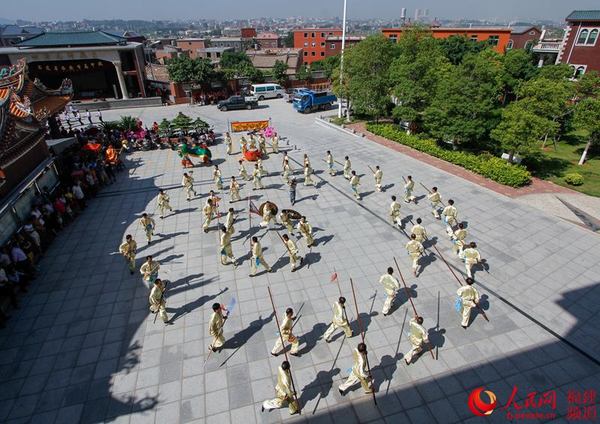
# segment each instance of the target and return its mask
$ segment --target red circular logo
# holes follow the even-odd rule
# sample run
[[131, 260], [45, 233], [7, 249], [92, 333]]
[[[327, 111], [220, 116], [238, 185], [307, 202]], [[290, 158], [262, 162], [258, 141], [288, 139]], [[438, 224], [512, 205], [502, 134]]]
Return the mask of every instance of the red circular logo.
[[[487, 390], [484, 391], [484, 387], [480, 387], [473, 390], [470, 394], [468, 400], [468, 404], [469, 408], [474, 415], [479, 416], [484, 416], [491, 415], [497, 405], [496, 395], [492, 392]], [[488, 398], [488, 402], [485, 402], [482, 398], [482, 392], [486, 394]]]

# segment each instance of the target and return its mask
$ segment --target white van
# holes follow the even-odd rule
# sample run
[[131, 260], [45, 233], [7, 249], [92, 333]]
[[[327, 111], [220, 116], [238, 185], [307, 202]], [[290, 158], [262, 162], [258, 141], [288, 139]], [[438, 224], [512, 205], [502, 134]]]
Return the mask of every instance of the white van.
[[273, 98], [281, 98], [285, 95], [285, 91], [283, 87], [278, 84], [270, 83], [263, 84], [255, 84], [251, 85], [251, 94], [261, 100]]

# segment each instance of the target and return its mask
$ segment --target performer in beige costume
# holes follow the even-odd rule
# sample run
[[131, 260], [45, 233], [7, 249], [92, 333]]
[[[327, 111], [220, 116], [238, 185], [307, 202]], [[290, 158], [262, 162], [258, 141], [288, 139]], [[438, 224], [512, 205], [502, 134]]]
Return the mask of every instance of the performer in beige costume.
[[239, 165], [239, 171], [238, 176], [244, 180], [248, 181], [250, 179], [245, 168], [244, 163], [242, 159], [241, 159], [238, 161]]
[[294, 240], [290, 239], [288, 235], [284, 234], [282, 237], [286, 246], [288, 253], [290, 257], [290, 261], [291, 271], [295, 272], [298, 266], [298, 261], [301, 267], [304, 258], [298, 256], [299, 251], [297, 245]]
[[278, 154], [279, 150], [279, 139], [278, 135], [274, 135], [271, 139], [271, 143], [272, 151], [274, 154]]
[[234, 176], [232, 176], [230, 180], [230, 191], [229, 189], [230, 197], [230, 203], [236, 202], [241, 200], [240, 194], [239, 192], [240, 188], [239, 184]]
[[265, 260], [263, 256], [262, 247], [259, 241], [258, 242], [258, 237], [254, 236], [251, 243], [251, 270], [250, 277], [254, 277], [256, 273], [258, 265], [262, 265], [266, 268], [268, 272], [273, 272], [272, 268], [269, 265]]
[[423, 318], [415, 315], [415, 317], [410, 320], [409, 327], [409, 340], [412, 346], [411, 350], [404, 356], [405, 363], [408, 365], [411, 363], [414, 356], [422, 352], [425, 346], [428, 342], [428, 334], [425, 328], [422, 326], [423, 322]]
[[[280, 328], [281, 335], [283, 336], [283, 339], [291, 344], [290, 354], [294, 356], [299, 356], [298, 352], [299, 344], [298, 338], [294, 336], [292, 332], [293, 322], [295, 319], [292, 308], [286, 308], [286, 314], [281, 323]], [[276, 342], [271, 352], [272, 356], [278, 356], [280, 352], [283, 348], [281, 337], [277, 337]]]
[[480, 254], [476, 248], [477, 246], [475, 242], [471, 242], [468, 247], [468, 248], [463, 251], [462, 256], [465, 262], [465, 267], [468, 278], [472, 278], [472, 269], [473, 265], [478, 264], [481, 260]]
[[314, 181], [312, 178], [313, 171], [311, 167], [310, 163], [306, 164], [305, 163], [304, 172], [304, 185], [307, 186], [311, 186], [315, 185]]
[[387, 273], [380, 277], [379, 283], [383, 285], [384, 290], [387, 296], [383, 306], [382, 313], [385, 316], [387, 316], [392, 306], [398, 291], [400, 290], [400, 285], [397, 279], [393, 275], [393, 268], [388, 266]]
[[210, 224], [214, 216], [215, 207], [213, 203], [213, 200], [209, 198], [207, 202], [203, 208], [204, 222], [203, 227], [202, 227], [204, 232], [208, 234]]
[[194, 182], [194, 178], [192, 177], [192, 173], [190, 170], [190, 174], [186, 173], [183, 174], [181, 185], [183, 186], [186, 192], [187, 196], [187, 200], [190, 201], [192, 198], [192, 193], [194, 197], [195, 196], [197, 195], [193, 187]]
[[306, 239], [307, 247], [311, 247], [314, 243], [314, 239], [312, 233], [312, 227], [307, 221], [305, 216], [302, 216], [300, 221], [299, 221], [297, 225], [297, 229], [304, 238]]
[[128, 265], [131, 274], [134, 274], [135, 266], [135, 261], [137, 246], [137, 244], [131, 235], [127, 234], [125, 240], [119, 247], [119, 251], [125, 259]]
[[412, 226], [411, 233], [412, 234], [416, 235], [416, 240], [421, 243], [427, 239], [427, 234], [426, 229], [421, 225], [422, 223], [422, 219], [417, 217], [416, 224]]
[[163, 283], [160, 279], [156, 279], [153, 286], [149, 296], [150, 310], [153, 313], [158, 313], [163, 322], [166, 324], [168, 323], [168, 317], [166, 311], [166, 302], [164, 296], [165, 287]]
[[223, 333], [223, 325], [228, 316], [223, 316], [221, 305], [218, 303], [214, 303], [212, 306], [213, 312], [210, 319], [209, 324], [209, 334], [213, 339], [212, 343], [209, 345], [209, 349], [215, 352], [221, 349], [225, 341]]
[[253, 180], [253, 190], [261, 189], [265, 189], [261, 181], [262, 177], [262, 173], [260, 168], [258, 164], [255, 164], [255, 168], [252, 174]]
[[457, 255], [462, 258], [463, 250], [466, 245], [467, 230], [464, 227], [464, 223], [459, 223], [458, 228], [453, 234], [451, 238], [453, 245], [453, 252]]
[[343, 174], [346, 179], [350, 180], [351, 176], [351, 162], [348, 156], [345, 156], [345, 160], [343, 168]]
[[449, 237], [453, 235], [453, 228], [457, 223], [457, 210], [454, 206], [454, 201], [451, 199], [448, 200], [448, 205], [443, 209], [442, 214], [443, 219], [446, 224], [446, 231]]
[[153, 259], [150, 255], [146, 257], [146, 261], [140, 268], [140, 272], [143, 277], [143, 281], [148, 283], [149, 285], [153, 284], [158, 277], [158, 272], [160, 268], [159, 262], [153, 261]]
[[288, 361], [284, 361], [280, 367], [278, 367], [277, 382], [275, 389], [276, 397], [271, 400], [265, 400], [262, 405], [262, 412], [281, 408], [287, 401], [290, 415], [298, 413], [299, 407], [294, 398], [295, 394], [292, 386], [290, 370], [290, 365]]
[[341, 395], [349, 388], [359, 382], [364, 390], [366, 395], [372, 393], [372, 383], [369, 374], [367, 364], [367, 346], [363, 343], [359, 343], [357, 348], [353, 349], [353, 357], [354, 361], [351, 374], [344, 383], [338, 386], [338, 389]]
[[334, 169], [334, 160], [332, 155], [330, 151], [328, 149], [326, 157], [326, 160], [325, 160], [328, 166], [328, 171], [330, 176], [334, 176], [336, 175], [336, 171]]
[[160, 218], [163, 219], [166, 211], [169, 210], [170, 212], [174, 211], [170, 205], [170, 199], [168, 195], [161, 189], [159, 192], [157, 200], [157, 205], [160, 212]]
[[351, 173], [350, 183], [354, 195], [357, 200], [361, 200], [361, 197], [358, 188], [360, 184], [360, 178], [356, 173], [356, 171], [352, 170]]
[[214, 166], [213, 175], [213, 181], [215, 182], [216, 190], [220, 192], [223, 188], [223, 184], [222, 175], [220, 170], [217, 165]]
[[230, 231], [233, 235], [234, 231], [234, 227], [233, 227], [235, 219], [235, 211], [233, 208], [229, 208], [225, 220], [225, 227], [227, 231]]
[[264, 205], [262, 218], [263, 218], [262, 222], [259, 225], [264, 228], [268, 227], [270, 222], [272, 221], [276, 224], [276, 215], [273, 210], [269, 203], [268, 203]]
[[394, 224], [398, 226], [398, 227], [402, 227], [402, 225], [400, 213], [401, 206], [397, 201], [397, 200], [396, 196], [391, 196], [392, 202], [390, 205], [390, 209], [389, 213], [392, 224]]
[[336, 329], [342, 328], [345, 334], [348, 338], [352, 337], [352, 331], [348, 322], [345, 310], [345, 305], [346, 299], [343, 297], [339, 297], [338, 301], [333, 304], [333, 316], [332, 321], [330, 325], [324, 334], [324, 340], [329, 343], [332, 336]]
[[151, 218], [145, 213], [143, 213], [141, 218], [140, 220], [140, 224], [144, 229], [146, 236], [148, 244], [149, 243], [151, 242], [151, 239], [154, 233], [155, 225], [155, 221]]
[[237, 269], [237, 260], [233, 254], [232, 250], [231, 237], [233, 230], [233, 226], [227, 228], [224, 226], [221, 227], [220, 248], [221, 264], [226, 265], [233, 264]]
[[229, 132], [226, 132], [225, 135], [225, 141], [227, 148], [226, 153], [229, 155], [233, 154], [232, 153], [232, 139]]
[[473, 285], [474, 281], [471, 277], [466, 279], [466, 285], [461, 286], [457, 291], [457, 295], [460, 297], [462, 305], [461, 312], [462, 318], [461, 322], [461, 326], [465, 329], [468, 327], [472, 308], [477, 306], [480, 299], [479, 294]]
[[416, 240], [416, 236], [412, 233], [411, 239], [405, 246], [408, 253], [413, 260], [412, 267], [414, 276], [417, 277], [418, 275], [418, 270], [419, 266], [418, 262], [424, 251], [422, 244]]
[[438, 188], [434, 186], [433, 188], [432, 186], [432, 192], [428, 194], [428, 198], [431, 203], [432, 213], [436, 219], [440, 219], [439, 209], [441, 204], [442, 200], [441, 196], [438, 191]]
[[291, 234], [294, 232], [291, 220], [287, 212], [283, 211], [280, 214], [280, 220], [282, 224], [286, 227], [287, 231]]
[[375, 183], [376, 189], [379, 193], [380, 192], [382, 191], [382, 182], [383, 172], [378, 165], [376, 168], [374, 174]]
[[405, 193], [404, 198], [405, 203], [409, 203], [414, 200], [416, 204], [415, 196], [412, 193], [414, 189], [414, 181], [412, 180], [412, 176], [408, 175], [410, 176], [407, 176], [407, 180], [404, 186]]

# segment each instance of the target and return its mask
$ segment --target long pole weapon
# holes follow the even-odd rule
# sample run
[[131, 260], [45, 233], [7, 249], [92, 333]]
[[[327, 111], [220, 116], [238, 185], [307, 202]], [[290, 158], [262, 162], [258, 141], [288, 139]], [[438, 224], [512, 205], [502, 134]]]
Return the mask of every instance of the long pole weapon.
[[[286, 360], [289, 364], [289, 359], [286, 351], [283, 337], [281, 331], [278, 316], [275, 307], [270, 287], [267, 287], [275, 318], [278, 332]], [[297, 394], [293, 377], [291, 371], [291, 364], [290, 367], [290, 379], [292, 384], [292, 388], [294, 392], [294, 400], [298, 407], [298, 413], [301, 414], [301, 407], [297, 397]]]
[[[409, 300], [412, 306], [415, 316], [419, 316], [407, 286], [395, 257], [394, 256], [394, 261], [404, 287], [406, 292], [407, 297]], [[431, 345], [427, 342], [428, 350], [431, 354], [433, 359], [435, 360], [435, 356], [433, 353]]]
[[[355, 306], [357, 314], [357, 318], [361, 334], [362, 342], [365, 343], [364, 330], [361, 319], [360, 318], [358, 306], [356, 298], [354, 286], [352, 278], [350, 280], [353, 296]], [[370, 366], [368, 358], [368, 354], [365, 355], [369, 378], [373, 386], [374, 386], [374, 380], [372, 375]], [[377, 405], [377, 401], [375, 396], [374, 387], [371, 392], [375, 405]]]
[[[432, 193], [424, 184], [420, 182], [420, 184], [429, 194], [433, 194]], [[444, 207], [446, 206], [444, 202], [443, 202], [440, 197], [440, 202]]]

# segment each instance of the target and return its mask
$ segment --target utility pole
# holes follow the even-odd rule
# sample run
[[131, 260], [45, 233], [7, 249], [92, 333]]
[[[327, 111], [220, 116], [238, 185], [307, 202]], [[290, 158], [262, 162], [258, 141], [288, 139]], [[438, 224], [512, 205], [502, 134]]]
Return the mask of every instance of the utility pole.
[[343, 11], [343, 17], [342, 40], [341, 52], [340, 65], [340, 95], [338, 111], [338, 118], [342, 118], [342, 107], [343, 99], [342, 101], [343, 85], [343, 75], [344, 53], [345, 47], [346, 25], [346, 20], [347, 0], [344, 0]]

